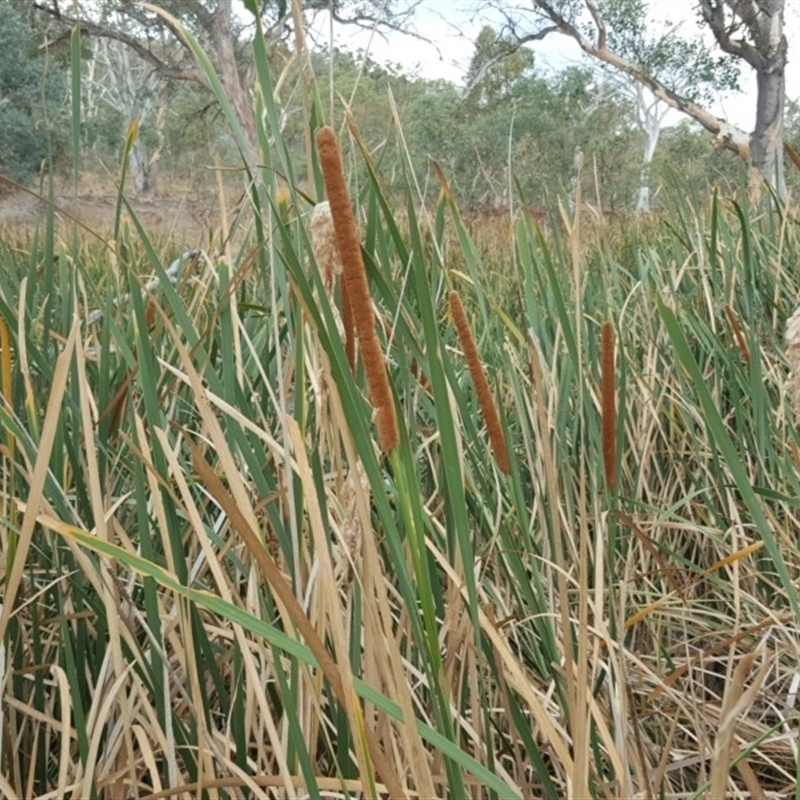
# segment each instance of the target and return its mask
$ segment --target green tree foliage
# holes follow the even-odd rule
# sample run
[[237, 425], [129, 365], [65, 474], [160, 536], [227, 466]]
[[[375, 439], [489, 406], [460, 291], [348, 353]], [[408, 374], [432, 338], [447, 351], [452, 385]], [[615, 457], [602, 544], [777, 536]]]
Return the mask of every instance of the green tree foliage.
[[636, 166], [630, 159], [631, 149], [640, 147], [631, 103], [597, 80], [591, 70], [572, 67], [554, 76], [537, 73], [532, 53], [521, 48], [513, 52], [513, 41], [498, 35], [491, 27], [484, 27], [475, 41], [475, 50], [468, 73], [466, 94], [460, 98], [454, 87], [432, 87], [409, 109], [405, 130], [413, 153], [429, 153], [443, 168], [459, 201], [466, 206], [502, 207], [509, 205], [517, 184], [526, 203], [538, 207], [570, 189], [577, 151], [583, 152], [588, 166], [584, 174], [586, 193], [605, 207], [625, 206], [636, 182]]
[[499, 36], [491, 26], [483, 26], [475, 42], [475, 50], [466, 76], [467, 94], [466, 100], [468, 104], [481, 109], [493, 108], [502, 102], [514, 99], [515, 88], [524, 77], [532, 71], [534, 64], [534, 57], [531, 51], [515, 47], [514, 42], [505, 37]]
[[747, 168], [743, 161], [730, 152], [722, 148], [709, 148], [707, 137], [699, 126], [688, 120], [683, 120], [678, 124], [663, 130], [660, 146], [653, 160], [653, 174], [662, 196], [660, 205], [668, 205], [665, 198], [686, 199], [700, 203], [716, 188], [725, 196], [735, 195], [739, 187], [747, 184]]
[[10, 3], [0, 3], [0, 172], [18, 182], [28, 182], [52, 150], [51, 127], [50, 123], [57, 112], [65, 92], [62, 71], [57, 61], [50, 59], [38, 49], [36, 33], [16, 7]]
[[[621, 90], [613, 74], [576, 66], [557, 73], [538, 70], [532, 52], [519, 46], [512, 33], [499, 34], [485, 26], [477, 36], [464, 87], [405, 74], [397, 64], [379, 62], [365, 52], [311, 50], [311, 60], [323, 117], [341, 131], [354, 183], [359, 186], [365, 167], [360, 155], [349, 159], [356, 141], [343, 125], [346, 108], [388, 191], [403, 195], [414, 178], [426, 200], [435, 201], [440, 187], [430, 161], [436, 159], [462, 209], [503, 208], [521, 201], [535, 207], [553, 206], [554, 199], [575, 189], [577, 152], [584, 154], [583, 199], [606, 210], [631, 210], [641, 179], [641, 157], [648, 134], [637, 120], [636, 98]], [[217, 156], [224, 165], [238, 164], [240, 155], [229, 129], [201, 81], [178, 79], [156, 68], [160, 81], [160, 133], [157, 141], [149, 118], [139, 129], [140, 140], [163, 153], [162, 175], [180, 180], [205, 175]], [[705, 192], [710, 185], [730, 186], [742, 179], [733, 159], [705, 145], [696, 128], [688, 125], [664, 132], [663, 153], [657, 152], [650, 171], [653, 201], [657, 206], [664, 185]], [[712, 78], [725, 65], [710, 54], [685, 50], [685, 41], [669, 45], [617, 18], [632, 9], [644, 13], [644, 0], [605, 0], [600, 4], [609, 22], [607, 42], [665, 77], [673, 73], [676, 88], [682, 65], [693, 57], [698, 80], [685, 91], [704, 100], [709, 86], [701, 80], [706, 68]], [[276, 40], [269, 53], [284, 144], [290, 149], [300, 185], [310, 183], [305, 146], [309, 117], [303, 96], [300, 60], [292, 58], [291, 41]], [[110, 81], [97, 64], [92, 81], [85, 75], [82, 101], [84, 145], [92, 149], [91, 164], [101, 159], [114, 169], [130, 117], [101, 99]], [[114, 29], [149, 43], [151, 56], [165, 59], [188, 75], [194, 67], [169, 31], [149, 41], [145, 22], [155, 25], [156, 16], [140, 17], [133, 5]], [[183, 18], [213, 51], [211, 20], [202, 11], [220, 13], [226, 2], [206, 0], [184, 11]], [[246, 52], [247, 18], [234, 19], [234, 50]], [[86, 74], [103, 40], [86, 33], [84, 68]], [[252, 79], [247, 59], [235, 60], [236, 71], [246, 89]], [[798, 142], [797, 112], [787, 118], [787, 141]], [[41, 53], [42, 37], [25, 52]], [[57, 39], [61, 24], [47, 16]], [[15, 65], [36, 65], [35, 59], [17, 59]], [[243, 107], [252, 118], [252, 96]], [[30, 96], [41, 105], [40, 87]], [[407, 149], [413, 174], [409, 174], [404, 155]], [[102, 6], [79, 4], [86, 11]], [[121, 48], [124, 43], [113, 39], [108, 43]], [[181, 5], [166, 3], [177, 14]]]
[[664, 85], [692, 102], [710, 103], [719, 92], [739, 90], [740, 64], [728, 55], [715, 52], [699, 37], [685, 38], [681, 35], [680, 24], [667, 20], [657, 30], [647, 22], [651, 16], [651, 4], [646, 0], [603, 0], [598, 6], [606, 26], [609, 49], [639, 66], [646, 75], [659, 78]]
[[[624, 74], [650, 91], [655, 97], [696, 121], [716, 137], [715, 141], [749, 162], [759, 176], [773, 187], [779, 196], [785, 195], [782, 146], [788, 43], [784, 30], [785, 0], [697, 0], [701, 19], [709, 28], [722, 52], [749, 65], [756, 72], [757, 96], [754, 130], [752, 136], [721, 119], [693, 98], [706, 77], [730, 81], [735, 75], [727, 63], [708, 56], [703, 46], [669, 34], [653, 40], [643, 34], [648, 4], [645, 0], [531, 0], [530, 4], [508, 4], [495, 0], [485, 3], [505, 18], [505, 25], [519, 46], [542, 39], [551, 33], [558, 32], [573, 39], [585, 53], [614, 71]], [[675, 75], [688, 77], [680, 91], [673, 88]]]

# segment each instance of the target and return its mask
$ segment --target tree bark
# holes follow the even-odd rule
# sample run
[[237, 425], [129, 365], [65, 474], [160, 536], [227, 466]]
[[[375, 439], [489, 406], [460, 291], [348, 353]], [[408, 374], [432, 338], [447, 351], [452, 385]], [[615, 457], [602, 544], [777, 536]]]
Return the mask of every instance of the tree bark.
[[218, 0], [213, 12], [212, 30], [220, 81], [228, 96], [245, 134], [254, 151], [256, 146], [256, 138], [253, 102], [249, 92], [242, 83], [235, 55], [234, 38], [231, 25], [232, 19], [232, 0]]
[[636, 92], [637, 113], [640, 126], [646, 137], [645, 145], [640, 173], [638, 194], [636, 209], [638, 213], [650, 213], [650, 188], [651, 166], [660, 136], [663, 121], [667, 111], [658, 100], [649, 103], [645, 96], [644, 87], [639, 84]]
[[[779, 198], [785, 199], [786, 191], [783, 156], [783, 121], [785, 101], [785, 73], [788, 45], [784, 30], [785, 0], [700, 0], [701, 11], [722, 50], [745, 60], [756, 71], [757, 91], [756, 120], [750, 143], [750, 164], [771, 186]], [[732, 37], [742, 26], [746, 29], [750, 40]]]
[[785, 102], [785, 88], [784, 71], [782, 67], [779, 74], [771, 71], [758, 71], [757, 76], [758, 97], [755, 129], [751, 141], [751, 165], [768, 181], [781, 199], [785, 199], [786, 189], [782, 148], [783, 134], [783, 121]]

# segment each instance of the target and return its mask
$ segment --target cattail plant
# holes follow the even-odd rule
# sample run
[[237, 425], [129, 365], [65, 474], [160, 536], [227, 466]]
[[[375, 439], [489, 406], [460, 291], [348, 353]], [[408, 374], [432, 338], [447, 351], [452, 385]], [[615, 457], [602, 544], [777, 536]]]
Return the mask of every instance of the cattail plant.
[[324, 284], [327, 291], [331, 292], [336, 277], [342, 274], [342, 264], [336, 244], [334, 226], [329, 201], [324, 201], [315, 205], [311, 214], [310, 227], [311, 242], [316, 260], [322, 271]]
[[376, 408], [379, 440], [382, 451], [389, 452], [397, 446], [399, 438], [394, 404], [378, 336], [375, 327], [375, 319], [355, 221], [345, 180], [338, 142], [332, 128], [325, 126], [317, 132], [317, 148], [332, 217], [336, 243], [343, 268], [343, 318], [347, 329], [349, 312], [359, 340], [371, 403]]
[[510, 464], [505, 440], [498, 413], [477, 349], [460, 297], [456, 291], [451, 291], [449, 295], [449, 305], [459, 339], [470, 374], [475, 387], [480, 408], [486, 424], [490, 441], [498, 467], [505, 474], [510, 474]]
[[790, 374], [788, 386], [796, 417], [800, 420], [800, 307], [798, 307], [786, 323], [785, 339], [787, 347], [786, 355], [790, 370]]
[[[317, 263], [322, 271], [323, 283], [327, 292], [332, 293], [336, 278], [342, 274], [343, 268], [336, 241], [333, 219], [329, 202], [323, 201], [314, 206], [311, 217], [310, 228], [312, 246]], [[342, 307], [341, 317], [337, 317], [337, 325], [344, 338], [346, 355], [351, 371], [355, 371], [355, 333], [353, 317], [345, 282], [342, 281], [340, 289], [341, 293]]]
[[610, 491], [614, 490], [616, 479], [616, 441], [617, 429], [615, 391], [615, 352], [614, 327], [612, 321], [607, 321], [602, 324], [601, 337], [601, 409], [602, 443], [604, 466], [607, 486]]

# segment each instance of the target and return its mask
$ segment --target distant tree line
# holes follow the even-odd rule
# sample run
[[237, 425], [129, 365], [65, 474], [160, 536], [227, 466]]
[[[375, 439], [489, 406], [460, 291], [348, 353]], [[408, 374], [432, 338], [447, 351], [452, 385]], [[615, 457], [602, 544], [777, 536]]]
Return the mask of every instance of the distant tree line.
[[[486, 27], [478, 34], [464, 87], [405, 73], [396, 65], [378, 63], [367, 54], [313, 49], [309, 61], [324, 98], [332, 75], [336, 96], [331, 124], [342, 126], [345, 105], [389, 192], [403, 192], [414, 181], [426, 201], [434, 201], [441, 186], [431, 163], [438, 165], [463, 208], [503, 208], [522, 202], [536, 208], [571, 196], [581, 180], [583, 200], [605, 211], [650, 208], [666, 191], [706, 191], [717, 184], [728, 188], [746, 179], [740, 160], [724, 148], [713, 148], [699, 126], [689, 121], [663, 129], [663, 110], [612, 71], [583, 66], [552, 73], [538, 69], [533, 51], [519, 46], [519, 35]], [[217, 157], [226, 166], [238, 165], [242, 146], [233, 140], [199, 75], [174, 32], [155, 16], [104, 1], [62, 5], [87, 17], [64, 15], [58, 3], [0, 3], [0, 172], [16, 180], [30, 180], [45, 164], [68, 174], [74, 160], [70, 69], [77, 55], [69, 50], [71, 31], [80, 28], [80, 155], [85, 166], [116, 174], [127, 135], [129, 142], [129, 169], [134, 193], [169, 191], [169, 180], [213, 180], [205, 171]], [[245, 89], [253, 79], [246, 38], [253, 33], [231, 11], [230, 0], [198, 0], [189, 13], [181, 3], [166, 4], [201, 38], [230, 85]], [[298, 175], [303, 176], [308, 110], [298, 89], [302, 64], [293, 55], [297, 42], [287, 10], [265, 2], [258, 9], [270, 16], [271, 56], [285, 139], [293, 151]], [[690, 47], [666, 50], [640, 28], [618, 24], [608, 42], [621, 52], [651, 61], [685, 81], [679, 65], [694, 58], [695, 94], [734, 87], [737, 76], [726, 61], [713, 61]], [[783, 129], [788, 142], [800, 150], [800, 105], [787, 101]], [[634, 0], [609, 0], [604, 7], [610, 20], [623, 13]], [[253, 113], [240, 96], [241, 114]], [[644, 19], [645, 4], [636, 1], [637, 13]], [[368, 18], [370, 3], [356, 6]], [[339, 2], [338, 13], [344, 15], [350, 6]], [[577, 154], [582, 154], [582, 172], [577, 174]], [[323, 117], [332, 113], [324, 99]]]

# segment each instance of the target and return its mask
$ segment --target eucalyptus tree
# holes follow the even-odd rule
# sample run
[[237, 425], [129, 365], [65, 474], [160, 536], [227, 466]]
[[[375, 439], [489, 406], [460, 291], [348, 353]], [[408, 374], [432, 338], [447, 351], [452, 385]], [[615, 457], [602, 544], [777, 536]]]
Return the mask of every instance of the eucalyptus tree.
[[[660, 80], [683, 97], [695, 103], [709, 103], [717, 93], [738, 89], [739, 66], [729, 57], [712, 54], [700, 37], [681, 38], [681, 23], [668, 20], [654, 25], [648, 18], [648, 3], [644, 0], [599, 0], [598, 10], [606, 24], [609, 49], [641, 67], [649, 75], [658, 75]], [[643, 84], [627, 73], [606, 69], [618, 78], [617, 83], [621, 90], [633, 100], [637, 113], [637, 125], [645, 137], [636, 206], [638, 212], [650, 211], [651, 166], [663, 124], [671, 107]]]
[[114, 39], [100, 39], [92, 50], [82, 83], [84, 112], [82, 121], [87, 128], [110, 112], [123, 122], [121, 134], [135, 126], [138, 133], [130, 138], [128, 165], [136, 194], [156, 194], [158, 190], [158, 174], [163, 141], [164, 124], [166, 120], [168, 83], [162, 79], [128, 48]]
[[504, 102], [513, 96], [515, 84], [531, 72], [534, 66], [534, 54], [530, 51], [516, 47], [513, 40], [497, 34], [491, 26], [486, 25], [481, 30], [475, 40], [475, 47], [465, 79], [466, 87], [466, 101], [469, 106], [476, 108], [496, 107], [498, 103]]
[[532, 51], [515, 48], [513, 42], [497, 35], [492, 27], [485, 25], [476, 37], [473, 54], [466, 76], [466, 88], [459, 115], [468, 134], [468, 147], [465, 155], [467, 168], [463, 177], [470, 177], [469, 195], [488, 206], [508, 205], [511, 200], [511, 188], [510, 161], [513, 155], [514, 133], [516, 118], [532, 88], [534, 57]]
[[[157, 5], [164, 13], [160, 13], [152, 6], [124, 0], [31, 0], [32, 9], [49, 18], [56, 31], [55, 38], [68, 36], [76, 27], [86, 37], [113, 39], [129, 48], [163, 80], [193, 81], [208, 87], [208, 78], [196, 63], [182, 33], [182, 28], [191, 33], [204, 48], [214, 67], [248, 141], [242, 145], [254, 149], [256, 140], [251, 87], [254, 81], [250, 47], [254, 33], [254, 13], [259, 17], [269, 54], [285, 66], [293, 60], [294, 51], [288, 41], [294, 36], [301, 42], [304, 16], [327, 11], [336, 23], [403, 30], [416, 4], [410, 0], [366, 0], [249, 0], [243, 4], [228, 0], [158, 0]], [[178, 43], [178, 48], [163, 48], [166, 37]]]
[[[680, 49], [690, 48], [684, 55], [700, 58], [702, 52], [690, 42], [676, 39], [668, 47], [652, 48], [653, 42], [627, 23], [630, 18], [644, 20], [648, 6], [641, 0], [531, 0], [525, 7], [491, 1], [487, 4], [503, 14], [506, 22], [505, 35], [514, 38], [518, 46], [541, 39], [556, 32], [570, 37], [589, 55], [647, 88], [656, 98], [692, 118], [715, 136], [717, 145], [733, 151], [747, 161], [782, 197], [785, 193], [782, 152], [782, 129], [787, 41], [784, 30], [785, 0], [697, 0], [696, 7], [724, 53], [742, 60], [755, 70], [758, 89], [754, 130], [748, 134], [718, 117], [702, 104], [708, 98], [693, 91], [694, 81], [676, 81], [675, 68], [681, 64]], [[693, 70], [680, 68], [677, 75], [689, 80]]]
[[583, 151], [592, 167], [583, 174], [591, 185], [597, 172], [598, 186], [587, 185], [598, 204], [607, 207], [627, 204], [621, 194], [632, 182], [630, 151], [635, 141], [633, 107], [629, 99], [608, 82], [608, 78], [583, 67], [570, 67], [554, 75], [537, 70], [532, 51], [518, 47], [514, 39], [485, 26], [476, 38], [474, 51], [466, 77], [466, 86], [460, 114], [461, 146], [452, 150], [463, 155], [453, 181], [468, 202], [499, 206], [511, 205], [514, 184], [518, 186], [526, 203], [541, 206], [546, 194], [568, 193], [571, 202], [581, 176], [576, 169], [576, 155]]
[[37, 34], [17, 7], [9, 3], [0, 3], [0, 172], [13, 180], [24, 182], [39, 168], [51, 149], [49, 139], [55, 131], [54, 121], [65, 95], [64, 75], [58, 58], [48, 57], [48, 53], [38, 48]]
[[755, 126], [749, 145], [749, 156], [752, 166], [774, 186], [781, 197], [785, 196], [785, 181], [783, 155], [783, 127], [786, 96], [786, 68], [788, 52], [788, 43], [784, 29], [785, 15], [785, 0], [699, 0], [702, 17], [711, 29], [718, 44], [723, 51], [743, 60], [755, 71], [757, 84], [757, 102]]

